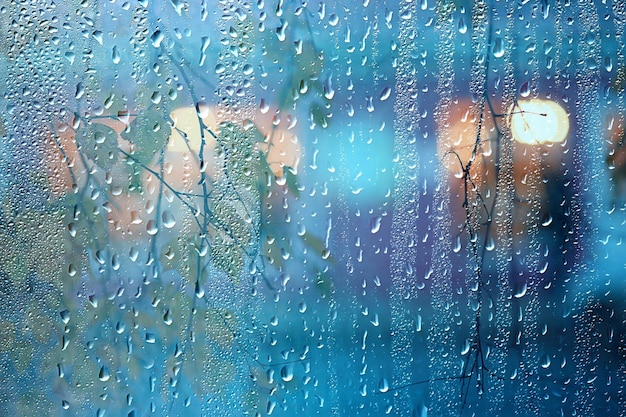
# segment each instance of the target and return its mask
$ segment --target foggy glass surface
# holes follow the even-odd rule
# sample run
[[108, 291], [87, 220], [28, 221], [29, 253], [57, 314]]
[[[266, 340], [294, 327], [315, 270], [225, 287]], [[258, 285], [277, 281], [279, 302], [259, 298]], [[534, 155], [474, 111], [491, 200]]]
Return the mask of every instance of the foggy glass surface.
[[497, 416], [626, 415], [626, 250], [625, 43], [626, 5], [621, 1], [522, 0], [451, 0], [328, 2], [205, 0], [65, 0], [21, 0], [0, 6], [0, 415], [33, 416], [357, 416]]

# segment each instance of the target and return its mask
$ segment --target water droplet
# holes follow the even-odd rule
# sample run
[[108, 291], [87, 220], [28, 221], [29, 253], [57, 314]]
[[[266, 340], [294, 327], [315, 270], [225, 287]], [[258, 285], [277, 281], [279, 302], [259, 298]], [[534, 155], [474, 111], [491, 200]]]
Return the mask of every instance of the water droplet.
[[613, 68], [613, 65], [612, 58], [608, 56], [604, 58], [604, 66], [607, 72], [611, 72]]
[[514, 292], [514, 297], [517, 298], [521, 298], [526, 295], [528, 287], [526, 282], [525, 282], [522, 284], [517, 286], [517, 287]]
[[495, 40], [493, 47], [493, 56], [497, 58], [500, 58], [504, 56], [504, 48], [502, 38], [498, 37]]
[[382, 218], [381, 216], [376, 216], [370, 220], [370, 233], [375, 234], [379, 232], [381, 226]]
[[588, 45], [592, 45], [596, 40], [596, 36], [594, 31], [590, 31], [588, 32], [587, 32], [584, 38], [585, 41]]
[[597, 69], [598, 65], [596, 60], [592, 57], [590, 57], [586, 59], [586, 65], [589, 70], [593, 70]]
[[553, 219], [550, 213], [545, 213], [547, 214], [544, 214], [541, 220], [541, 225], [545, 227], [550, 226], [551, 222], [552, 224]]
[[457, 253], [461, 250], [462, 246], [460, 236], [457, 236], [457, 237], [454, 244], [453, 248], [453, 252], [456, 253]]
[[115, 329], [118, 334], [122, 334], [125, 330], [125, 324], [122, 322], [118, 321], [116, 325]]
[[66, 51], [64, 55], [70, 64], [73, 64], [75, 60], [75, 53], [68, 51], [67, 53]]
[[281, 25], [276, 28], [276, 35], [279, 41], [282, 42], [285, 40], [286, 36], [286, 30], [288, 26], [288, 21], [283, 21], [281, 18]]
[[162, 94], [160, 92], [156, 91], [154, 91], [150, 97], [153, 104], [158, 104], [160, 103], [162, 98]]
[[152, 44], [155, 48], [159, 48], [164, 38], [164, 33], [159, 30], [157, 30], [151, 35], [150, 40]]
[[68, 310], [64, 310], [60, 312], [61, 319], [64, 324], [68, 324], [70, 320], [70, 313]]
[[85, 90], [82, 84], [83, 83], [78, 83], [76, 86], [75, 98], [78, 99], [82, 98], [85, 92]]
[[201, 298], [203, 297], [205, 293], [204, 289], [199, 282], [200, 281], [196, 281], [195, 287], [195, 291], [194, 291], [197, 298]]
[[461, 355], [465, 355], [470, 352], [471, 345], [469, 341], [469, 339], [465, 339], [461, 348]]
[[254, 70], [253, 66], [249, 64], [245, 64], [242, 69], [243, 74], [247, 76], [249, 76], [253, 74]]
[[97, 30], [92, 33], [93, 38], [101, 45], [103, 45], [103, 32], [99, 30]]
[[308, 90], [308, 85], [306, 81], [302, 79], [299, 84], [299, 90], [300, 94], [305, 94]]
[[65, 350], [69, 346], [70, 340], [66, 335], [63, 335], [62, 337], [61, 344], [62, 350]]
[[525, 98], [529, 96], [530, 94], [530, 89], [529, 82], [527, 81], [523, 83], [520, 88], [520, 96]]
[[460, 34], [465, 34], [467, 31], [467, 25], [463, 16], [460, 16], [458, 23], [458, 30]]
[[390, 87], [385, 87], [382, 91], [380, 95], [380, 100], [383, 101], [387, 100], [390, 97], [392, 90]]
[[294, 375], [293, 372], [293, 368], [292, 364], [287, 364], [282, 367], [281, 372], [281, 377], [283, 381], [288, 382], [292, 380]]
[[273, 412], [276, 406], [276, 401], [269, 399], [267, 403], [266, 412], [270, 416]]
[[185, 6], [186, 2], [182, 0], [170, 0], [170, 1], [176, 12], [180, 17], [182, 12], [182, 11]]
[[102, 366], [99, 372], [98, 377], [101, 381], [105, 382], [109, 380], [110, 378], [110, 373], [109, 369], [105, 366]]
[[146, 224], [146, 230], [148, 234], [152, 236], [156, 235], [158, 231], [158, 227], [157, 223], [154, 219], [150, 219]]
[[334, 96], [335, 92], [332, 85], [332, 75], [329, 75], [324, 82], [323, 89], [325, 98], [329, 100], [332, 100]]
[[118, 64], [121, 60], [121, 57], [117, 46], [113, 46], [112, 53], [112, 61], [114, 64]]
[[167, 309], [164, 314], [163, 317], [163, 319], [166, 325], [171, 325], [173, 321], [172, 320], [171, 316], [170, 311], [171, 310]]
[[173, 228], [176, 224], [176, 220], [174, 216], [170, 211], [166, 210], [164, 210], [162, 214], [162, 219], [164, 227], [168, 228], [169, 229]]
[[116, 253], [112, 255], [111, 263], [112, 269], [116, 271], [120, 269], [121, 265], [120, 262], [119, 257], [120, 256]]
[[389, 384], [386, 378], [383, 378], [379, 381], [378, 388], [381, 393], [387, 392], [389, 389]]

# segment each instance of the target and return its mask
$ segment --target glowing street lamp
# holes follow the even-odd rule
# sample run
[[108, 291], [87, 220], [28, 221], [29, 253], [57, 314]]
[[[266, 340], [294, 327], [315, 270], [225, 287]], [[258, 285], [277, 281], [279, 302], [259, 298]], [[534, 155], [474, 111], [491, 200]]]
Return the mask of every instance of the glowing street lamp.
[[567, 113], [563, 107], [554, 101], [536, 98], [529, 100], [519, 101], [511, 107], [510, 116], [510, 127], [513, 138], [519, 143], [530, 145], [539, 145], [549, 143], [562, 143], [566, 138], [569, 131], [569, 119]]

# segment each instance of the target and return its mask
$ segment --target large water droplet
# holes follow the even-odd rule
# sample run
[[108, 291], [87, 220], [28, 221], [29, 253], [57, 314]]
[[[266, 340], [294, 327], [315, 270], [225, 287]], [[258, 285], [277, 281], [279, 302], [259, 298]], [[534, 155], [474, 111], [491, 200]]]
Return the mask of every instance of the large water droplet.
[[164, 210], [162, 214], [162, 219], [164, 227], [168, 228], [169, 229], [173, 228], [176, 224], [176, 220], [174, 216], [170, 211], [166, 210]]
[[523, 83], [520, 88], [520, 96], [525, 98], [529, 96], [530, 94], [530, 89], [529, 82], [527, 81]]
[[467, 32], [467, 25], [463, 16], [460, 16], [458, 23], [458, 29], [459, 33], [464, 34]]
[[110, 378], [110, 373], [109, 369], [105, 366], [102, 366], [99, 372], [98, 377], [101, 381], [105, 382], [109, 380]]
[[386, 378], [383, 378], [379, 381], [378, 388], [381, 393], [387, 392], [389, 389], [389, 384]]
[[332, 85], [332, 75], [329, 75], [324, 82], [323, 89], [325, 98], [329, 100], [333, 99], [335, 92]]
[[121, 60], [121, 57], [117, 46], [113, 46], [112, 53], [112, 61], [114, 64], [118, 64]]
[[493, 56], [497, 58], [501, 58], [504, 54], [504, 48], [502, 38], [498, 37], [497, 39], [496, 37], [493, 47]]
[[150, 219], [147, 223], [146, 226], [146, 230], [149, 235], [156, 235], [158, 231], [158, 227], [157, 223], [154, 219]]
[[517, 298], [522, 298], [525, 294], [526, 296], [528, 286], [526, 282], [524, 282], [524, 283], [520, 285], [515, 289], [514, 293], [514, 297]]
[[203, 287], [202, 286], [199, 281], [196, 281], [195, 287], [195, 291], [194, 291], [197, 298], [201, 298], [204, 296], [205, 292]]
[[70, 320], [70, 313], [68, 310], [64, 310], [60, 312], [61, 319], [64, 324], [68, 324]]
[[491, 237], [489, 237], [487, 242], [486, 245], [485, 249], [488, 251], [493, 251], [493, 250], [495, 247], [495, 243], [493, 238]]
[[370, 231], [373, 235], [374, 234], [379, 232], [381, 226], [382, 218], [381, 216], [376, 216], [370, 220]]
[[122, 322], [118, 321], [116, 325], [115, 329], [118, 334], [122, 334], [125, 330], [125, 324]]
[[390, 97], [392, 90], [390, 87], [385, 87], [382, 91], [380, 95], [380, 100], [383, 101], [387, 100]]
[[282, 367], [281, 372], [281, 377], [283, 381], [288, 382], [292, 380], [294, 375], [293, 372], [293, 365], [291, 364], [287, 364]]
[[161, 44], [164, 38], [164, 33], [159, 30], [157, 30], [151, 35], [150, 40], [153, 46], [156, 48], [160, 47]]
[[456, 253], [457, 253], [461, 250], [462, 246], [460, 236], [457, 236], [457, 237], [454, 244], [453, 248], [453, 252]]

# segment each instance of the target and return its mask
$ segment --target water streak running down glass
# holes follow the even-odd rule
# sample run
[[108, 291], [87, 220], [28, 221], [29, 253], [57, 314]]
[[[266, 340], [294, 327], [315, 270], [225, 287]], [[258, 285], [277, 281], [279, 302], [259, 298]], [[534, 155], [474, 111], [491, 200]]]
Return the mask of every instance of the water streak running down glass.
[[626, 144], [626, 65], [625, 52], [626, 6], [623, 1], [370, 0], [343, 2], [264, 0], [109, 0], [21, 0], [0, 5], [0, 209], [0, 415], [99, 416], [499, 416], [626, 415]]

